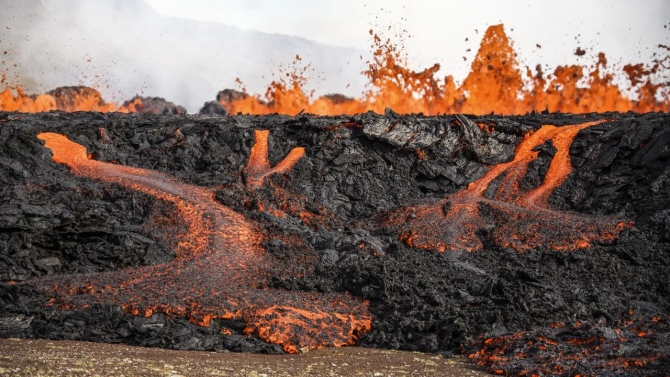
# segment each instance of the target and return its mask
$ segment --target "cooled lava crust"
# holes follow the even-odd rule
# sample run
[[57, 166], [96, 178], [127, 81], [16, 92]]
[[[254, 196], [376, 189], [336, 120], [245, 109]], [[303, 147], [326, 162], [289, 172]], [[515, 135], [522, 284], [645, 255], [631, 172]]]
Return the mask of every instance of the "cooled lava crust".
[[[498, 374], [608, 375], [612, 373], [663, 375], [670, 373], [669, 311], [670, 307], [670, 116], [663, 114], [535, 114], [505, 117], [364, 115], [335, 117], [243, 116], [213, 117], [51, 112], [42, 114], [0, 113], [0, 336], [84, 340], [186, 349], [278, 353], [349, 344], [450, 354], [462, 352]], [[53, 140], [62, 140], [60, 153]]]

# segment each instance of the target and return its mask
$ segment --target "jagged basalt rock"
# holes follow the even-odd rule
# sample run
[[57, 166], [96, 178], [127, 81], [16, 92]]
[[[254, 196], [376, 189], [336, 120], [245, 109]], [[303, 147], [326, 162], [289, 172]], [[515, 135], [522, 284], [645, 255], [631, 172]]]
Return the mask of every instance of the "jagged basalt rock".
[[228, 114], [227, 110], [222, 106], [220, 102], [216, 101], [211, 101], [204, 104], [202, 108], [199, 110], [199, 114], [201, 115], [220, 116], [224, 116]]
[[140, 114], [151, 113], [149, 114], [166, 115], [185, 115], [187, 112], [185, 108], [159, 97], [147, 97], [137, 96], [132, 99], [124, 103], [122, 107], [128, 107], [133, 105], [133, 110]]
[[[263, 230], [262, 250], [287, 263], [309, 263], [310, 274], [272, 277], [265, 288], [324, 293], [348, 293], [369, 303], [373, 327], [359, 338], [360, 345], [437, 352], [459, 352], [463, 343], [478, 336], [505, 336], [554, 322], [582, 321], [612, 328], [632, 310], [651, 316], [670, 311], [670, 287], [666, 277], [670, 262], [670, 132], [670, 116], [663, 114], [618, 114], [586, 115], [534, 114], [511, 117], [418, 116], [364, 114], [338, 117], [240, 116], [216, 117], [52, 112], [48, 114], [0, 114], [0, 336], [81, 339], [176, 348], [280, 353], [281, 347], [244, 334], [245, 323], [237, 319], [213, 319], [207, 328], [160, 312], [137, 317], [112, 304], [67, 310], [45, 305], [55, 294], [30, 284], [46, 276], [94, 273], [170, 263], [178, 257], [164, 232], [183, 234], [187, 230], [174, 221], [179, 210], [171, 203], [122, 185], [76, 176], [65, 166], [52, 162], [52, 154], [36, 137], [39, 132], [59, 133], [86, 147], [93, 160], [162, 172], [190, 185], [211, 189], [218, 202], [245, 217]], [[443, 253], [411, 247], [385, 217], [399, 208], [421, 205], [440, 205], [435, 212], [447, 220], [456, 203], [445, 200], [485, 176], [494, 166], [511, 161], [525, 137], [545, 125], [571, 125], [602, 119], [614, 119], [579, 131], [568, 149], [572, 173], [548, 196], [548, 206], [558, 211], [621, 219], [634, 224], [610, 240], [569, 251], [554, 250], [540, 243], [522, 253], [497, 241], [504, 213], [483, 202], [477, 209], [488, 225], [472, 231], [483, 247], [477, 251], [448, 250]], [[295, 148], [304, 147], [304, 155], [288, 170], [266, 176], [254, 191], [247, 188], [245, 170], [259, 130], [269, 130], [267, 153], [269, 167], [276, 166]], [[537, 156], [519, 180], [519, 192], [529, 192], [541, 185], [558, 153], [556, 145], [549, 141], [536, 146]], [[643, 374], [660, 370], [660, 358], [626, 372]], [[506, 180], [502, 175], [482, 196], [493, 197]], [[407, 213], [406, 224], [411, 224], [420, 213]]]

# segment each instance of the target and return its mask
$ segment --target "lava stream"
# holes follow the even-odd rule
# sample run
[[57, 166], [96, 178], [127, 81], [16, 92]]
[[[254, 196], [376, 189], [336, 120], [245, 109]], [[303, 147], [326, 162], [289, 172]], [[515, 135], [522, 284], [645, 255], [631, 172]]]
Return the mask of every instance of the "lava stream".
[[[455, 250], [477, 251], [483, 249], [483, 244], [476, 232], [489, 229], [492, 242], [504, 247], [509, 247], [521, 252], [539, 248], [559, 250], [574, 250], [589, 247], [595, 242], [612, 242], [623, 229], [631, 227], [632, 223], [610, 218], [604, 218], [554, 210], [548, 205], [548, 199], [553, 190], [562, 184], [572, 171], [569, 149], [579, 130], [601, 123], [600, 121], [561, 127], [545, 125], [531, 135], [527, 135], [519, 146], [512, 161], [495, 166], [484, 176], [471, 184], [464, 190], [436, 203], [401, 209], [389, 215], [385, 224], [399, 228], [399, 239], [413, 247], [440, 251]], [[535, 148], [549, 140], [557, 150], [540, 187], [526, 192], [520, 189], [519, 182], [527, 173], [529, 164], [540, 154]], [[483, 195], [497, 178], [502, 178], [491, 200]]]
[[[188, 227], [188, 238], [178, 243], [176, 260], [165, 264], [94, 274], [48, 277], [28, 283], [44, 290], [53, 290], [57, 298], [50, 303], [64, 309], [82, 309], [94, 304], [119, 305], [126, 311], [135, 315], [151, 316], [155, 311], [176, 317], [188, 317], [191, 322], [208, 327], [212, 318], [243, 319], [246, 323], [245, 334], [257, 333], [262, 340], [281, 345], [286, 352], [295, 353], [302, 348], [310, 349], [354, 344], [359, 336], [370, 329], [371, 317], [366, 303], [345, 294], [326, 294], [278, 290], [266, 288], [270, 276], [286, 277], [304, 274], [310, 268], [294, 261], [282, 261], [265, 252], [260, 245], [262, 234], [258, 226], [215, 200], [213, 190], [182, 183], [165, 174], [154, 171], [105, 163], [87, 159], [86, 148], [69, 140], [64, 136], [52, 133], [42, 133], [38, 136], [53, 153], [53, 160], [69, 167], [74, 174], [111, 183], [116, 183], [174, 204], [183, 222]], [[297, 161], [294, 153], [289, 161]]]
[[256, 189], [261, 187], [266, 177], [276, 173], [285, 173], [291, 170], [294, 165], [304, 154], [304, 148], [301, 147], [295, 148], [278, 164], [273, 168], [270, 167], [268, 156], [268, 148], [269, 130], [256, 130], [254, 135], [255, 139], [255, 143], [252, 149], [247, 165], [244, 170], [246, 176], [247, 186], [252, 189]]

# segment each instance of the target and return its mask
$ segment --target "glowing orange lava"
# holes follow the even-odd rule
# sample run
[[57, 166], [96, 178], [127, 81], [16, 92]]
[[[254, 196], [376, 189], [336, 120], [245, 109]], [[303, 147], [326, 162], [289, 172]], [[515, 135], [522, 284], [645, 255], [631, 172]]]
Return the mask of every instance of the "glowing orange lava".
[[[213, 190], [181, 183], [166, 174], [154, 171], [106, 163], [88, 159], [85, 147], [71, 141], [64, 136], [52, 133], [42, 133], [37, 135], [53, 153], [53, 161], [68, 166], [75, 175], [122, 185], [174, 204], [189, 235], [178, 243], [176, 260], [165, 264], [94, 274], [48, 277], [29, 283], [42, 289], [53, 290], [57, 297], [51, 304], [63, 308], [84, 308], [96, 303], [118, 305], [131, 314], [147, 316], [159, 312], [176, 317], [187, 317], [191, 322], [208, 327], [212, 319], [243, 319], [247, 325], [244, 332], [248, 334], [256, 333], [265, 341], [281, 345], [286, 352], [295, 353], [302, 348], [312, 349], [328, 346], [354, 345], [359, 336], [370, 329], [371, 317], [366, 303], [345, 294], [287, 291], [267, 288], [270, 277], [300, 276], [310, 272], [316, 256], [307, 255], [298, 263], [275, 258], [261, 247], [262, 233], [258, 226], [215, 200]], [[262, 166], [267, 157], [260, 156], [266, 151], [268, 132], [256, 133], [259, 146], [252, 155], [249, 166]], [[288, 171], [300, 156], [292, 152], [293, 162], [278, 165], [272, 172]]]
[[[408, 68], [400, 50], [389, 41], [373, 35], [373, 58], [364, 74], [368, 78], [370, 90], [357, 99], [337, 100], [321, 97], [312, 101], [303, 89], [306, 79], [300, 70], [288, 75], [288, 80], [281, 79], [270, 83], [264, 98], [251, 96], [221, 104], [232, 113], [264, 114], [279, 113], [294, 115], [303, 112], [321, 115], [355, 114], [370, 111], [381, 113], [388, 107], [399, 113], [421, 113], [428, 115], [456, 113], [483, 114], [495, 113], [506, 115], [548, 110], [552, 112], [581, 113], [614, 111], [627, 112], [670, 111], [670, 75], [667, 71], [668, 57], [654, 61], [650, 67], [640, 64], [624, 66], [623, 71], [630, 81], [636, 100], [629, 99], [613, 81], [614, 75], [607, 72], [607, 61], [604, 54], [599, 54], [597, 63], [590, 69], [578, 65], [560, 66], [548, 76], [539, 69], [534, 73], [529, 69], [524, 73], [516, 60], [516, 54], [502, 24], [488, 27], [469, 74], [458, 88], [453, 77], [437, 78], [436, 73], [441, 67], [437, 64], [418, 73]], [[658, 83], [651, 82], [654, 75], [661, 76]], [[584, 79], [585, 86], [579, 86]]]
[[106, 103], [101, 97], [99, 92], [91, 88], [79, 87], [72, 87], [68, 88], [60, 88], [47, 94], [31, 95], [26, 95], [21, 88], [7, 88], [0, 92], [0, 111], [14, 111], [28, 113], [45, 112], [58, 110], [68, 112], [84, 111], [134, 113], [137, 112], [137, 107], [141, 106], [141, 100], [137, 98], [132, 101], [127, 105], [121, 106], [111, 103]]
[[[452, 76], [438, 77], [439, 63], [420, 72], [407, 68], [407, 60], [397, 46], [373, 33], [372, 58], [363, 74], [368, 80], [368, 89], [357, 98], [347, 98], [343, 96], [325, 96], [314, 99], [303, 89], [307, 81], [305, 74], [307, 67], [300, 68], [296, 66], [289, 72], [280, 71], [283, 77], [270, 83], [264, 96], [242, 96], [227, 103], [221, 98], [221, 104], [232, 114], [265, 114], [278, 113], [295, 115], [303, 112], [320, 115], [356, 114], [372, 111], [382, 114], [388, 107], [401, 114], [420, 113], [427, 115], [465, 113], [482, 115], [493, 112], [501, 115], [522, 114], [534, 111], [581, 113], [616, 111], [621, 112], [632, 111], [637, 112], [670, 111], [670, 56], [655, 59], [648, 64], [627, 64], [619, 72], [630, 81], [629, 87], [619, 87], [614, 83], [615, 74], [610, 71], [604, 53], [598, 54], [597, 61], [589, 67], [578, 65], [559, 66], [550, 74], [543, 73], [540, 64], [533, 70], [519, 66], [510, 40], [502, 24], [491, 26], [487, 29], [469, 73], [460, 86]], [[0, 93], [0, 111], [40, 112], [54, 110], [69, 111], [136, 112], [140, 104], [136, 103], [120, 106], [102, 101], [97, 94], [76, 92], [68, 95], [72, 100], [66, 105], [53, 93], [28, 96], [20, 89], [7, 89]], [[295, 63], [302, 61], [297, 55]]]
[[[612, 242], [623, 229], [633, 225], [629, 222], [554, 210], [549, 206], [548, 199], [553, 190], [562, 184], [572, 171], [569, 150], [573, 140], [580, 130], [602, 122], [603, 121], [560, 127], [545, 125], [525, 138], [518, 147], [513, 161], [494, 166], [481, 178], [472, 183], [464, 190], [438, 202], [402, 209], [388, 215], [385, 225], [398, 228], [400, 240], [413, 247], [440, 251], [457, 250], [478, 251], [484, 248], [477, 231], [488, 230], [492, 241], [500, 246], [512, 248], [521, 252], [539, 248], [559, 250], [574, 250], [589, 247], [595, 242]], [[539, 187], [526, 192], [519, 188], [519, 181], [527, 174], [528, 165], [540, 154], [535, 148], [550, 140], [557, 151], [552, 160], [543, 182]], [[497, 178], [503, 179], [490, 200], [483, 195]]]
[[[515, 376], [530, 376], [563, 375], [569, 370], [571, 376], [592, 376], [597, 370], [597, 375], [628, 375], [637, 370], [639, 375], [654, 375], [654, 371], [661, 365], [667, 365], [668, 357], [653, 339], [635, 340], [640, 327], [646, 329], [645, 334], [652, 332], [659, 335], [667, 333], [668, 318], [664, 316], [656, 321], [641, 320], [637, 321], [629, 320], [623, 321], [623, 326], [613, 329], [613, 333], [626, 336], [606, 338], [594, 331], [598, 323], [584, 324], [578, 321], [572, 325], [552, 324], [551, 329], [562, 329], [549, 337], [538, 335], [544, 333], [539, 329], [491, 338], [486, 338], [470, 341], [477, 344], [477, 351], [469, 353], [468, 357], [478, 365], [483, 366], [496, 375]], [[640, 368], [651, 366], [644, 374]], [[630, 326], [636, 322], [639, 326]], [[587, 374], [579, 374], [582, 370]]]
[[304, 148], [300, 147], [295, 148], [279, 163], [273, 168], [271, 168], [268, 159], [268, 148], [269, 130], [256, 130], [254, 134], [255, 142], [246, 166], [243, 171], [245, 175], [247, 186], [252, 189], [256, 189], [261, 187], [266, 177], [279, 173], [288, 173], [292, 168], [300, 159], [304, 154]]

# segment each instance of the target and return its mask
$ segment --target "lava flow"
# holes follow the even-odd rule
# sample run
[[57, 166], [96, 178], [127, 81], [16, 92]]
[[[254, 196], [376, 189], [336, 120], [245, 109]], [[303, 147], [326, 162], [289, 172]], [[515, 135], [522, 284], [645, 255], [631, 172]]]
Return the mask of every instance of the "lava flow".
[[496, 337], [478, 339], [469, 341], [474, 351], [467, 355], [478, 365], [485, 367], [496, 375], [517, 376], [536, 376], [559, 375], [584, 376], [601, 375], [627, 375], [633, 370], [646, 366], [647, 375], [663, 375], [663, 368], [670, 360], [667, 353], [658, 346], [668, 335], [670, 328], [670, 319], [667, 315], [650, 317], [639, 317], [618, 322], [616, 327], [610, 327], [603, 321], [590, 323], [578, 321], [572, 324], [555, 323], [543, 328]]
[[[562, 127], [545, 125], [525, 138], [518, 147], [512, 161], [492, 167], [486, 175], [469, 185], [466, 189], [439, 202], [402, 209], [388, 215], [385, 224], [399, 228], [399, 239], [413, 247], [440, 251], [457, 250], [478, 251], [484, 248], [478, 232], [490, 232], [489, 238], [496, 244], [522, 252], [539, 248], [559, 250], [574, 250], [589, 247], [595, 242], [611, 242], [624, 229], [633, 225], [629, 222], [554, 210], [549, 206], [548, 199], [553, 190], [562, 184], [572, 171], [569, 149], [574, 138], [580, 130], [602, 122], [598, 121]], [[538, 147], [549, 142], [556, 150], [542, 184], [531, 190], [525, 191], [520, 188], [519, 182], [527, 173], [529, 164], [539, 156]], [[460, 121], [468, 122], [467, 118], [459, 117]]]
[[[359, 336], [370, 329], [371, 317], [366, 303], [344, 294], [286, 291], [268, 288], [269, 278], [299, 276], [310, 272], [309, 263], [280, 260], [261, 248], [262, 232], [256, 225], [217, 201], [212, 190], [178, 182], [172, 177], [156, 171], [116, 165], [88, 159], [85, 148], [58, 134], [41, 132], [38, 136], [53, 153], [53, 161], [68, 166], [75, 175], [117, 184], [154, 196], [177, 207], [181, 222], [187, 226], [188, 236], [178, 242], [176, 259], [166, 264], [101, 273], [44, 278], [28, 283], [44, 290], [53, 290], [56, 296], [50, 304], [63, 309], [82, 309], [94, 304], [120, 305], [129, 314], [148, 316], [160, 312], [172, 317], [187, 317], [191, 322], [207, 327], [213, 319], [243, 319], [246, 323], [245, 334], [256, 333], [265, 341], [281, 345], [286, 352], [295, 353], [304, 348], [311, 349], [329, 346], [353, 345]], [[257, 179], [248, 182], [252, 189], [262, 183], [263, 177], [276, 172], [286, 172], [302, 157], [302, 149], [295, 149], [274, 169], [270, 169], [266, 157], [261, 156], [267, 149], [267, 131], [258, 131], [257, 139], [246, 172]], [[302, 258], [310, 262], [309, 256]]]
[[301, 147], [295, 148], [275, 167], [271, 169], [268, 159], [268, 146], [269, 130], [255, 130], [255, 143], [252, 149], [247, 165], [244, 170], [247, 186], [253, 189], [258, 188], [262, 186], [265, 178], [270, 175], [278, 173], [285, 173], [291, 170], [293, 166], [304, 154], [304, 148]]

